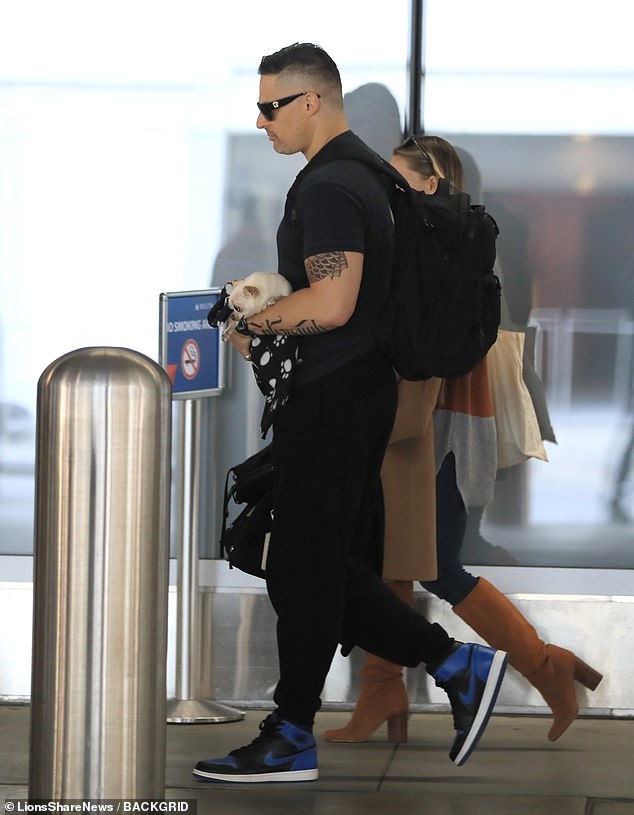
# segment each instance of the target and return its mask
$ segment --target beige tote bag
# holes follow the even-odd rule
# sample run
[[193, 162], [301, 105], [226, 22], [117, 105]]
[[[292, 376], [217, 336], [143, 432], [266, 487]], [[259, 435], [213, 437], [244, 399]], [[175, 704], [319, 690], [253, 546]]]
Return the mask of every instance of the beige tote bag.
[[523, 378], [523, 358], [525, 337], [523, 332], [499, 330], [497, 340], [487, 355], [487, 365], [495, 416], [497, 440], [498, 469], [506, 468], [520, 463], [530, 458], [548, 461], [532, 399]]

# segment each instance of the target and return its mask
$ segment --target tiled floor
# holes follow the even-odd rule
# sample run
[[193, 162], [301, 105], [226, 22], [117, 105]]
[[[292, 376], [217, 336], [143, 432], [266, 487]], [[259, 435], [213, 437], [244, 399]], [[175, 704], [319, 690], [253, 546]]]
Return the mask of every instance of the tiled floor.
[[[242, 722], [218, 724], [166, 724], [167, 751], [166, 796], [171, 799], [198, 799], [198, 815], [369, 815], [422, 815], [634, 815], [634, 720], [579, 719], [556, 745], [545, 740], [549, 721], [541, 717], [495, 715], [475, 753], [463, 768], [456, 768], [446, 756], [453, 730], [450, 715], [442, 713], [419, 713], [411, 715], [409, 742], [396, 748], [384, 741], [385, 731], [380, 731], [365, 745], [330, 744], [319, 739], [320, 780], [311, 783], [270, 785], [239, 785], [209, 784], [192, 779], [191, 768], [199, 758], [224, 755], [228, 750], [252, 741], [264, 712], [251, 709]], [[28, 777], [29, 706], [0, 706], [0, 800], [26, 797]], [[346, 721], [349, 713], [323, 712], [318, 715], [317, 733]]]

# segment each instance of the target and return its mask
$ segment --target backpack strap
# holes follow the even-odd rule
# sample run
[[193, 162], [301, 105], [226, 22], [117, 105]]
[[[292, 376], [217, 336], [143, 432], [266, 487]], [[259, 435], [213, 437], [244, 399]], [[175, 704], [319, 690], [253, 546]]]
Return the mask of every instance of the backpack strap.
[[[233, 467], [228, 470], [226, 475], [223, 496], [223, 509], [222, 530], [226, 530], [229, 514], [229, 505], [235, 491], [235, 473]], [[230, 481], [233, 476], [233, 483], [230, 487]]]
[[388, 193], [392, 196], [395, 191], [395, 187], [405, 190], [411, 190], [410, 186], [403, 176], [388, 162], [368, 146], [352, 131], [347, 131], [345, 139], [335, 138], [324, 146], [299, 173], [287, 194], [287, 204], [290, 210], [290, 219], [295, 229], [301, 229], [295, 207], [295, 203], [301, 184], [306, 177], [320, 167], [333, 161], [342, 160], [352, 160], [360, 162], [380, 173], [387, 183]]

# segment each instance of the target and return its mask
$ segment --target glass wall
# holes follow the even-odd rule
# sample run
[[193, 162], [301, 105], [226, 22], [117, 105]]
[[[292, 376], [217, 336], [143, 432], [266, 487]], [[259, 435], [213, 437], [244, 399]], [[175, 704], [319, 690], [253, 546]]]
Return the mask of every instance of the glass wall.
[[[301, 157], [277, 157], [263, 133], [256, 131], [257, 69], [261, 56], [295, 41], [316, 41], [328, 50], [339, 64], [347, 93], [368, 82], [385, 84], [402, 111], [405, 97], [409, 10], [407, 0], [393, 2], [386, 16], [368, 15], [365, 4], [323, 0], [318, 9], [283, 0], [273, 7], [251, 1], [221, 7], [203, 0], [159, 4], [143, 0], [99, 2], [27, 0], [2, 4], [0, 23], [0, 554], [29, 554], [32, 550], [36, 385], [46, 365], [71, 350], [93, 345], [124, 346], [158, 358], [159, 293], [206, 288], [254, 268], [272, 268], [275, 231], [287, 188], [303, 163]], [[232, 361], [231, 387], [211, 411], [215, 431], [231, 444], [226, 456], [218, 449], [210, 462], [224, 477], [225, 465], [236, 463], [258, 439], [254, 385]]]
[[498, 257], [507, 314], [505, 326], [525, 330], [536, 372], [541, 378], [552, 432], [543, 430], [549, 462], [533, 461], [500, 471], [494, 505], [471, 513], [465, 555], [476, 562], [517, 563], [521, 565], [614, 568], [634, 568], [632, 541], [634, 504], [632, 371], [634, 328], [634, 112], [629, 100], [634, 97], [634, 54], [627, 44], [627, 10], [616, 0], [601, 4], [539, 1], [522, 6], [491, 0], [480, 5], [428, 0], [426, 23], [426, 74], [424, 104], [426, 132], [443, 134], [462, 149], [473, 194], [482, 198], [500, 225]]
[[[158, 4], [144, 0], [97, 2], [27, 0], [3, 5], [0, 19], [0, 553], [29, 554], [32, 549], [34, 438], [36, 383], [45, 366], [66, 352], [90, 345], [127, 346], [157, 358], [159, 292], [205, 288], [274, 263], [273, 237], [286, 190], [304, 160], [274, 154], [265, 136], [255, 129], [260, 57], [294, 41], [320, 42], [340, 64], [352, 126], [381, 151], [393, 142], [394, 118], [402, 123], [406, 104], [410, 0], [396, 0], [381, 17], [364, 3], [323, 1], [317, 8], [281, 0], [272, 8], [249, 0], [219, 13], [205, 0]], [[524, 329], [543, 391], [555, 442], [545, 441], [549, 462], [532, 461], [500, 472], [494, 505], [471, 512], [467, 561], [533, 565], [634, 568], [631, 543], [634, 506], [632, 382], [634, 214], [634, 53], [630, 46], [626, 4], [616, 0], [602, 3], [538, 0], [523, 7], [502, 1], [426, 0], [423, 126], [452, 140], [462, 152], [472, 193], [485, 202], [500, 224], [499, 262], [510, 326]], [[259, 398], [246, 368], [231, 360], [228, 393], [208, 402], [209, 468], [221, 474], [258, 444]]]

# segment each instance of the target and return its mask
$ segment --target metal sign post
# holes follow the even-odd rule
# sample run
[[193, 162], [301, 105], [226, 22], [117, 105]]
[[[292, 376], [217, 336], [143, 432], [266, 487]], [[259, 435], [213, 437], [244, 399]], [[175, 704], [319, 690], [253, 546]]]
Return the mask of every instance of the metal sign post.
[[167, 702], [167, 723], [216, 723], [242, 720], [244, 712], [211, 700], [196, 699], [200, 673], [197, 644], [199, 627], [198, 588], [200, 461], [200, 398], [219, 395], [224, 387], [224, 355], [218, 329], [212, 329], [206, 320], [208, 311], [217, 300], [220, 289], [161, 294], [160, 334], [161, 338], [159, 361], [167, 371], [172, 383], [172, 399], [180, 400], [176, 443], [175, 510], [178, 552], [176, 658], [176, 674], [175, 697]]

